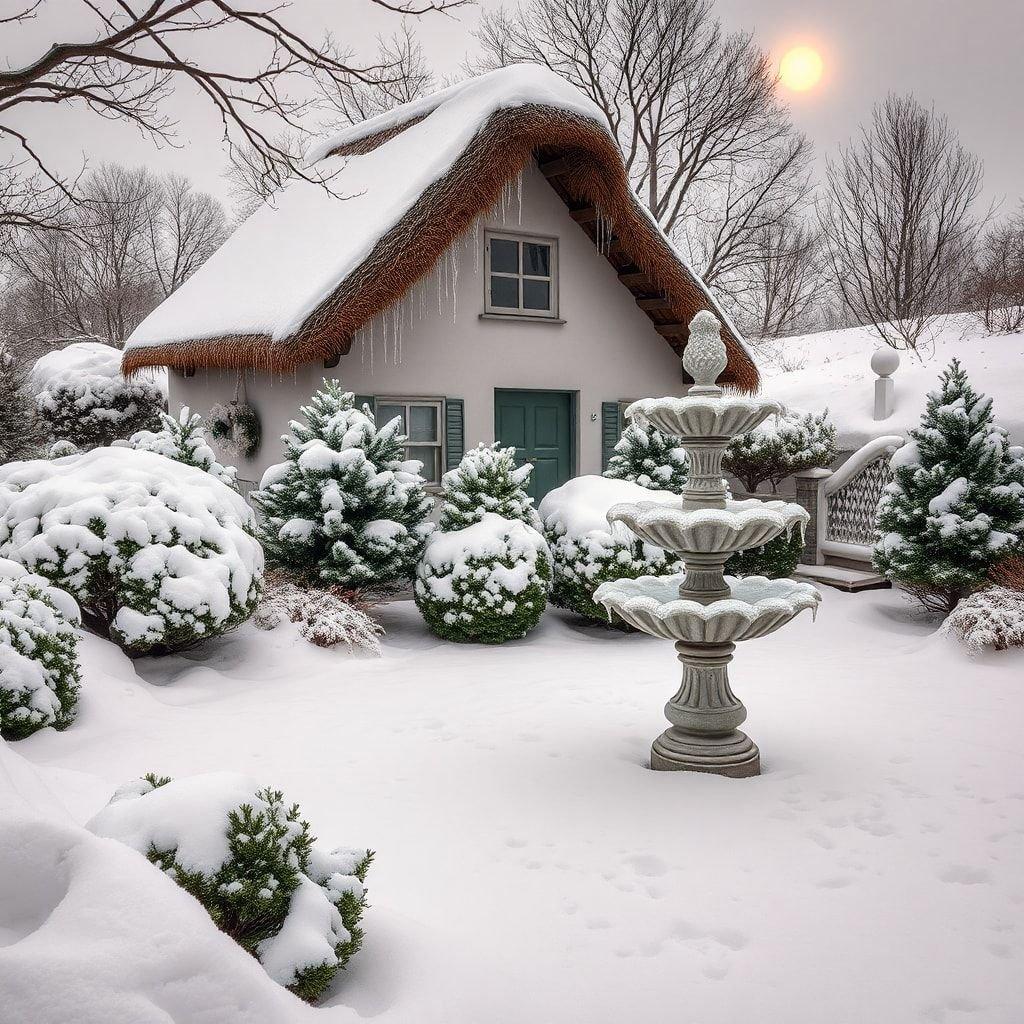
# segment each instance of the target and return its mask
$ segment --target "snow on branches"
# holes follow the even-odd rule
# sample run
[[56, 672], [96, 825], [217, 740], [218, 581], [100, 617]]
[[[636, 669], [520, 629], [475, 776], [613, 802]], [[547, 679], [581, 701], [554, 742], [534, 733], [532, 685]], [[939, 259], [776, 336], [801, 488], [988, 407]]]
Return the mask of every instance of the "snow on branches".
[[140, 450], [155, 452], [180, 463], [200, 469], [229, 486], [235, 487], [236, 468], [219, 464], [207, 440], [202, 419], [198, 414], [192, 414], [187, 406], [183, 406], [177, 418], [161, 411], [160, 417], [162, 426], [158, 431], [145, 430], [134, 433], [129, 440], [130, 446]]
[[525, 489], [533, 469], [532, 463], [516, 467], [514, 448], [503, 448], [497, 443], [486, 445], [482, 443], [466, 452], [458, 467], [444, 474], [442, 481], [442, 503], [439, 528], [444, 531], [461, 530], [478, 522], [490, 512], [507, 520], [518, 520], [535, 529], [541, 528], [539, 518]]

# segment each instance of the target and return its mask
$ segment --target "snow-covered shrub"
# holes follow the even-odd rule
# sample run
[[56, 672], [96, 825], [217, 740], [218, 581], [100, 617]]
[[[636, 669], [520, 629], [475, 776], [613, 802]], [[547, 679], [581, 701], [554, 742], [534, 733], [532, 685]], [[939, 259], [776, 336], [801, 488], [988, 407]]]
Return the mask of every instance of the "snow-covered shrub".
[[121, 351], [113, 347], [97, 342], [80, 342], [46, 354], [36, 361], [30, 376], [38, 414], [52, 437], [71, 439], [82, 448], [108, 445], [116, 439], [124, 439], [140, 429], [156, 429], [166, 400], [165, 390], [155, 375], [143, 372], [127, 380], [121, 373]]
[[788, 410], [778, 417], [770, 417], [752, 431], [737, 436], [728, 444], [723, 461], [724, 468], [738, 478], [750, 494], [762, 483], [769, 480], [774, 493], [783, 479], [795, 473], [814, 468], [829, 467], [836, 458], [836, 432], [826, 410], [821, 413], [802, 413], [795, 410]]
[[316, 1001], [362, 943], [360, 920], [365, 904], [363, 881], [373, 855], [369, 850], [341, 848], [329, 853], [319, 848], [296, 804], [286, 806], [282, 792], [260, 787], [251, 779], [231, 773], [209, 773], [175, 781], [151, 774], [119, 788], [109, 804], [86, 825], [92, 833], [121, 841], [141, 853], [203, 904], [215, 924], [259, 960], [271, 978], [308, 1001]]
[[799, 530], [795, 530], [788, 536], [784, 534], [760, 547], [734, 553], [726, 562], [725, 571], [728, 575], [740, 577], [751, 576], [764, 576], [770, 578], [783, 578], [791, 575], [797, 566], [804, 547], [804, 539]]
[[0, 467], [0, 556], [15, 560], [76, 597], [87, 621], [133, 653], [177, 650], [225, 632], [249, 617], [258, 599], [264, 554], [252, 533], [255, 526], [251, 510], [241, 496], [209, 474], [150, 452], [121, 447], [99, 449], [55, 461], [37, 460]]
[[77, 655], [79, 611], [74, 599], [41, 577], [30, 573], [18, 563], [0, 557], [0, 737], [9, 740], [21, 739], [48, 725], [62, 731], [70, 725], [75, 715], [79, 686], [79, 668]]
[[229, 466], [224, 466], [216, 460], [215, 455], [206, 438], [202, 418], [197, 414], [192, 414], [187, 406], [183, 406], [177, 418], [161, 411], [160, 417], [162, 426], [158, 431], [138, 431], [130, 437], [129, 444], [136, 449], [155, 452], [183, 464], [203, 470], [228, 486], [235, 487], [236, 468]]
[[354, 396], [332, 379], [301, 410], [306, 422], [291, 421], [291, 433], [283, 438], [287, 460], [268, 469], [252, 498], [264, 516], [263, 540], [271, 559], [310, 582], [352, 588], [387, 589], [410, 579], [432, 526], [426, 519], [432, 505], [424, 490], [419, 461], [406, 461], [398, 417], [378, 429], [369, 412], [354, 409]]
[[28, 384], [28, 377], [23, 367], [0, 347], [0, 464], [17, 460], [36, 457], [44, 447], [44, 431], [37, 417], [33, 397]]
[[482, 443], [467, 452], [457, 467], [442, 476], [442, 502], [439, 526], [442, 531], [460, 530], [479, 522], [485, 513], [491, 513], [508, 520], [518, 520], [535, 529], [540, 529], [540, 520], [525, 489], [533, 469], [533, 464], [515, 465], [515, 448], [503, 448], [497, 443], [486, 445]]
[[1004, 650], [1013, 647], [1024, 647], [1024, 592], [1000, 586], [994, 586], [976, 592], [961, 600], [947, 620], [948, 625], [959, 633], [969, 651], [976, 653], [986, 648]]
[[517, 519], [506, 519], [487, 511], [478, 522], [459, 530], [435, 532], [428, 541], [416, 573], [415, 600], [430, 630], [442, 638], [459, 642], [501, 643], [523, 637], [537, 625], [545, 608], [552, 575], [550, 555], [543, 537], [534, 529]]
[[627, 425], [615, 447], [603, 475], [608, 478], [634, 482], [645, 488], [665, 490], [680, 493], [685, 488], [688, 476], [688, 458], [678, 439], [665, 434], [652, 425], [633, 421]]
[[359, 649], [378, 656], [381, 652], [379, 638], [385, 634], [384, 628], [362, 608], [329, 591], [307, 590], [287, 581], [275, 581], [267, 590], [260, 602], [253, 617], [253, 624], [264, 630], [273, 629], [285, 621], [298, 622], [300, 634], [311, 643], [321, 647], [330, 647], [345, 643], [351, 651]]
[[[612, 506], [621, 502], [678, 500], [678, 496], [666, 491], [650, 490], [634, 483], [597, 476], [583, 476], [571, 480], [546, 495], [539, 509], [553, 560], [552, 603], [607, 626], [608, 613], [593, 600], [594, 591], [603, 582], [646, 575], [665, 575], [683, 570], [682, 562], [675, 555], [642, 541], [619, 522], [610, 527], [605, 516]], [[626, 628], [617, 618], [613, 624]]]
[[975, 392], [956, 358], [940, 378], [940, 388], [930, 393], [920, 425], [911, 431], [908, 443], [894, 453], [891, 463], [895, 479], [886, 487], [878, 506], [877, 523], [880, 539], [874, 550], [874, 563], [878, 570], [918, 598], [929, 609], [949, 613], [963, 597], [987, 583], [990, 571], [999, 562], [1022, 551], [1024, 540], [1024, 449], [1009, 447], [1006, 431], [993, 422], [992, 400]]
[[44, 456], [50, 459], [62, 458], [80, 453], [81, 449], [72, 442], [66, 439], [58, 439], [50, 444]]

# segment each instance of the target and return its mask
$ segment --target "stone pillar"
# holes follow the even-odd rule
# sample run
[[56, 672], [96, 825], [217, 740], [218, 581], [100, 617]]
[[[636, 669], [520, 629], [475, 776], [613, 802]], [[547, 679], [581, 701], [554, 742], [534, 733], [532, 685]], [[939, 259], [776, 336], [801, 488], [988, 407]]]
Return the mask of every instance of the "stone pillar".
[[894, 383], [891, 376], [899, 366], [900, 360], [899, 354], [893, 348], [883, 348], [875, 351], [871, 358], [871, 367], [877, 375], [874, 387], [874, 405], [873, 418], [877, 421], [889, 418], [894, 410]]
[[809, 565], [820, 565], [825, 563], [821, 548], [826, 535], [827, 521], [827, 510], [825, 494], [825, 481], [833, 475], [830, 469], [815, 468], [794, 474], [796, 489], [795, 499], [811, 516], [805, 531], [805, 545], [799, 562]]

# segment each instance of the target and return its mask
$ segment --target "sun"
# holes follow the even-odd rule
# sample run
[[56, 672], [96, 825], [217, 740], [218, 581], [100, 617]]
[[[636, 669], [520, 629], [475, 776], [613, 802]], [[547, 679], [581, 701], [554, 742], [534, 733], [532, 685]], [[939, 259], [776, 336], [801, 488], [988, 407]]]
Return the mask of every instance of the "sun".
[[810, 90], [819, 82], [823, 69], [823, 62], [820, 53], [813, 47], [802, 45], [789, 49], [782, 58], [780, 65], [780, 77], [782, 84], [791, 90], [801, 92]]

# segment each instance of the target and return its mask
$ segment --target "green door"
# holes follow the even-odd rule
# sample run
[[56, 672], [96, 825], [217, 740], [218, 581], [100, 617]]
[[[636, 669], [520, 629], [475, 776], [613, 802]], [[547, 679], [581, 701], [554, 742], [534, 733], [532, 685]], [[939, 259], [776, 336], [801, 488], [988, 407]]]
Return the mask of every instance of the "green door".
[[564, 483], [574, 475], [574, 434], [573, 395], [569, 392], [495, 390], [495, 437], [504, 447], [516, 447], [517, 463], [531, 462], [534, 466], [527, 491], [538, 505], [546, 493]]

